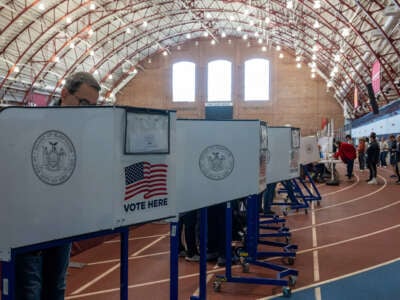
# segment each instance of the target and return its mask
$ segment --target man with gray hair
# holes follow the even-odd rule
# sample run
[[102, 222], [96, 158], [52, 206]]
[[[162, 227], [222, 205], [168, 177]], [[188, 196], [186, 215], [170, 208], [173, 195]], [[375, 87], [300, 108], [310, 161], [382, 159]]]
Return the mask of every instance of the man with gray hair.
[[[71, 247], [71, 243], [66, 244], [38, 251], [20, 254], [16, 255], [16, 300], [63, 300], [65, 295], [66, 283], [66, 274], [69, 262]], [[71, 75], [67, 78], [66, 83], [61, 92], [61, 106], [71, 106], [96, 105], [101, 87], [92, 74], [85, 72], [78, 72]]]

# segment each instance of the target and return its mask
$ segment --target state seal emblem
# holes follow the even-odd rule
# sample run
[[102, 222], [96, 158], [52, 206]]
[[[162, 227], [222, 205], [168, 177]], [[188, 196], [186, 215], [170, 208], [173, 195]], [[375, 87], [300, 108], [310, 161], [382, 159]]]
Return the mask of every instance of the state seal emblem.
[[200, 169], [204, 176], [212, 180], [222, 180], [230, 175], [234, 168], [234, 157], [231, 151], [227, 147], [220, 145], [213, 145], [206, 148], [201, 152], [199, 160], [199, 165]]
[[60, 185], [67, 181], [73, 173], [76, 165], [76, 154], [74, 146], [69, 138], [62, 132], [54, 130], [50, 130], [45, 132], [36, 139], [33, 146], [31, 155], [32, 165], [34, 172], [41, 181], [50, 185]]

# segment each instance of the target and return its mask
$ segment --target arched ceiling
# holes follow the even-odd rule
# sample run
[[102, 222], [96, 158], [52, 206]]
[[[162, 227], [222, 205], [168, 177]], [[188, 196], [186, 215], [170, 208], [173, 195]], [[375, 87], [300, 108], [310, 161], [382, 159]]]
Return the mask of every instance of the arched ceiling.
[[[162, 0], [142, 1], [124, 0], [116, 1], [58, 0], [14, 1], [0, 0], [0, 98], [28, 103], [31, 90], [46, 92], [51, 97], [58, 96], [65, 77], [72, 72], [82, 70], [93, 72], [102, 84], [102, 100], [113, 102], [118, 92], [139, 72], [145, 71], [140, 63], [162, 52], [176, 51], [180, 44], [201, 39], [215, 40], [217, 44], [230, 37], [245, 38], [250, 42], [270, 51], [276, 51], [277, 45], [297, 58], [325, 80], [340, 104], [348, 108], [349, 116], [362, 115], [368, 111], [366, 84], [371, 81], [371, 69], [374, 62], [379, 61], [381, 65], [381, 90], [378, 94], [378, 101], [381, 106], [400, 96], [400, 7], [399, 0], [258, 0], [249, 1], [186, 0], [174, 1]], [[353, 107], [353, 98], [355, 85], [364, 104], [356, 111]]]

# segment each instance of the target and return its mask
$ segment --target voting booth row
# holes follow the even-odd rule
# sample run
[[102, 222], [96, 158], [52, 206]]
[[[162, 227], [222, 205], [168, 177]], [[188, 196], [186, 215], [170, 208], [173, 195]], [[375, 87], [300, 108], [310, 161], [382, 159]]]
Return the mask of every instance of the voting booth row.
[[[40, 108], [8, 107], [0, 111], [0, 143], [2, 151], [0, 158], [1, 173], [0, 188], [2, 193], [0, 227], [0, 259], [3, 263], [2, 299], [14, 299], [15, 254], [94, 236], [116, 232], [121, 233], [121, 299], [127, 299], [128, 226], [177, 216], [181, 213], [253, 195], [255, 203], [265, 189], [267, 183], [298, 178], [301, 158], [301, 138], [299, 128], [281, 127], [273, 128], [258, 120], [177, 120], [175, 111], [114, 106], [116, 107], [44, 107]], [[297, 275], [297, 271], [285, 267], [280, 270], [280, 281], [269, 282], [283, 287], [290, 293], [290, 280], [283, 278], [289, 275]], [[177, 251], [171, 251], [171, 267], [177, 265]], [[178, 239], [174, 226], [171, 231], [171, 239]], [[171, 292], [170, 299], [178, 298], [176, 293]], [[172, 278], [178, 274], [175, 268], [171, 273]], [[176, 286], [171, 286], [171, 290], [177, 290]]]

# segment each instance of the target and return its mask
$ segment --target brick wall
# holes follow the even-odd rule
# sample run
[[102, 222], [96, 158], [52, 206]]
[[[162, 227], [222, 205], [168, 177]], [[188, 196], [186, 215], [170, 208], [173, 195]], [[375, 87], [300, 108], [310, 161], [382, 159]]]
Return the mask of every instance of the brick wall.
[[[283, 59], [279, 59], [277, 51], [272, 49], [262, 53], [260, 45], [248, 46], [244, 40], [234, 40], [229, 44], [227, 39], [220, 39], [220, 43], [213, 46], [206, 40], [201, 40], [197, 47], [194, 40], [189, 41], [182, 45], [180, 50], [173, 48], [168, 56], [157, 55], [152, 57], [151, 63], [146, 61], [141, 63], [144, 69], [117, 94], [117, 104], [144, 107], [177, 110], [178, 117], [187, 118], [204, 118], [204, 107], [207, 96], [207, 84], [206, 71], [208, 62], [215, 59], [226, 59], [232, 62], [232, 93], [234, 109], [234, 119], [259, 119], [267, 121], [269, 125], [276, 126], [288, 124], [301, 128], [303, 136], [313, 134], [320, 128], [322, 118], [333, 118], [336, 128], [343, 126], [343, 110], [333, 97], [331, 92], [327, 93], [325, 81], [318, 76], [314, 80], [310, 76], [310, 68], [303, 63], [301, 70], [296, 67], [295, 58], [285, 51]], [[271, 75], [270, 98], [269, 102], [244, 102], [244, 95], [243, 85], [244, 60], [258, 57], [270, 59]], [[172, 64], [183, 60], [187, 60], [196, 63], [196, 103], [172, 103]]]

